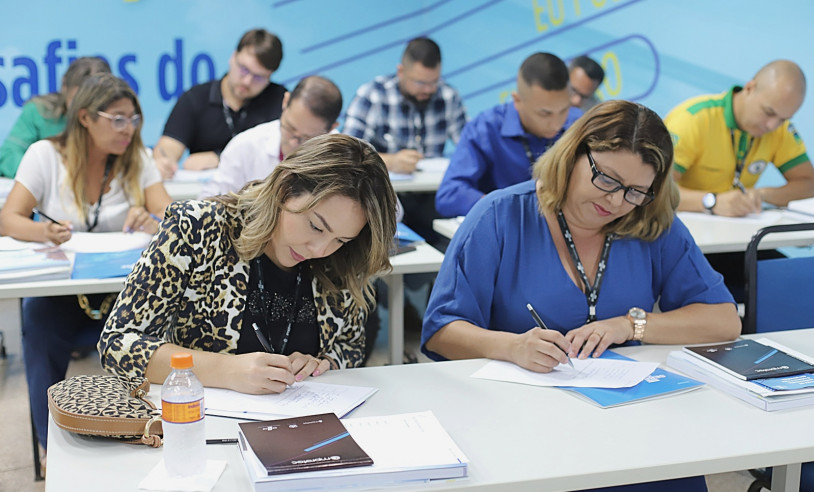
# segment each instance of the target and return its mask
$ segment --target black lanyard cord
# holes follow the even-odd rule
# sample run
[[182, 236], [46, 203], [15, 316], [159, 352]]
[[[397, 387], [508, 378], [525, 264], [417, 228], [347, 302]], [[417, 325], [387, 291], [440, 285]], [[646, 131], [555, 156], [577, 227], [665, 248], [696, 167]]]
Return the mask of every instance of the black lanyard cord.
[[[274, 346], [271, 342], [271, 334], [265, 296], [263, 298], [260, 303], [262, 311], [263, 322], [266, 328], [267, 336], [271, 349], [271, 353], [283, 354], [289, 340], [289, 338], [299, 305], [299, 300], [300, 288], [302, 277], [302, 268], [298, 265], [294, 296], [293, 305], [288, 317], [286, 330], [281, 339], [279, 345], [279, 350], [275, 350]], [[261, 293], [265, 293], [265, 288], [262, 267], [260, 257], [253, 259], [252, 266], [256, 269], [257, 277], [257, 288]]]
[[733, 188], [741, 188], [742, 184], [740, 178], [748, 155], [754, 142], [754, 137], [750, 136], [745, 151], [741, 154], [740, 150], [742, 146], [741, 143], [745, 132], [741, 131], [741, 136], [736, 147], [735, 142], [734, 129], [730, 129], [730, 134], [733, 151], [735, 158], [735, 173], [733, 181]]
[[597, 320], [596, 311], [596, 306], [600, 289], [606, 268], [610, 249], [613, 239], [612, 234], [606, 234], [602, 251], [597, 269], [595, 280], [591, 287], [587, 277], [584, 266], [580, 259], [571, 234], [561, 209], [557, 214], [558, 221], [565, 241], [568, 247], [571, 258], [579, 274], [581, 280], [584, 286], [584, 290], [589, 309], [589, 315], [586, 322], [589, 323]]
[[106, 185], [114, 162], [117, 156], [112, 154], [107, 157], [100, 193], [96, 205], [94, 213], [94, 220], [92, 225], [89, 220], [89, 214], [85, 217], [85, 221], [87, 228], [87, 232], [92, 232], [98, 224], [101, 206]]

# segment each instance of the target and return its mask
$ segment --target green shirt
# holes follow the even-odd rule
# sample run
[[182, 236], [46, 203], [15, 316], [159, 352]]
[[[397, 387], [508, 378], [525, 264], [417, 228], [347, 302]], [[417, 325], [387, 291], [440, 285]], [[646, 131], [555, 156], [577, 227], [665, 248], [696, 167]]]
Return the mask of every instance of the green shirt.
[[23, 107], [20, 115], [0, 148], [0, 176], [14, 178], [22, 157], [30, 145], [35, 142], [55, 135], [63, 131], [66, 124], [66, 119], [64, 115], [57, 119], [42, 114], [36, 103], [29, 101]]

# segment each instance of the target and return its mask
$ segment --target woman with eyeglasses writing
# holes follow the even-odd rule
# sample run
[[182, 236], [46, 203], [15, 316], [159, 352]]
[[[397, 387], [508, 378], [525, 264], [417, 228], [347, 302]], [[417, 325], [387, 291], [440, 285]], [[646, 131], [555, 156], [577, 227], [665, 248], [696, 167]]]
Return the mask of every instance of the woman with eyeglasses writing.
[[[70, 239], [73, 232], [143, 231], [154, 234], [158, 228], [157, 220], [171, 200], [163, 186], [160, 175], [143, 147], [139, 131], [142, 121], [141, 109], [136, 95], [125, 81], [110, 74], [98, 74], [85, 79], [74, 97], [67, 115], [66, 130], [58, 136], [32, 144], [22, 159], [13, 187], [0, 213], [0, 233], [21, 240], [60, 244]], [[24, 298], [22, 315], [23, 349], [32, 411], [39, 441], [45, 448], [48, 416], [46, 389], [52, 384], [64, 378], [74, 345], [81, 334], [90, 330], [101, 332], [104, 319], [91, 319], [77, 301], [77, 296]], [[86, 306], [99, 306], [105, 298], [105, 294], [84, 296]], [[51, 220], [34, 221], [31, 217], [35, 207]]]
[[[660, 118], [651, 110], [631, 102], [618, 100], [602, 103], [585, 113], [533, 167], [534, 180], [489, 194], [472, 209], [452, 240], [432, 293], [422, 329], [422, 351], [435, 360], [485, 357], [512, 362], [531, 371], [548, 372], [571, 357], [598, 357], [611, 345], [629, 342], [684, 344], [732, 340], [739, 335], [741, 326], [734, 301], [718, 273], [711, 268], [684, 225], [673, 214], [679, 198], [670, 176], [673, 154], [671, 138]], [[703, 476], [668, 483], [626, 486], [624, 490], [706, 490]], [[526, 305], [530, 303], [549, 330], [539, 328]], [[652, 312], [657, 301], [661, 312]]]

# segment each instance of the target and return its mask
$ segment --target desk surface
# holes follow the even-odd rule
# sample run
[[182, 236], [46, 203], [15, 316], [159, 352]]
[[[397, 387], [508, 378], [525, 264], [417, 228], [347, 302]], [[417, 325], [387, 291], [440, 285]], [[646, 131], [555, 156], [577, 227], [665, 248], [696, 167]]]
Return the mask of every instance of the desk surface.
[[[743, 252], [756, 232], [762, 228], [771, 225], [799, 223], [805, 219], [801, 215], [794, 216], [777, 211], [766, 211], [762, 219], [746, 219], [711, 216], [704, 214], [682, 212], [677, 215], [687, 227], [701, 251], [706, 254], [710, 253]], [[799, 232], [770, 235], [760, 242], [760, 249], [775, 249], [781, 247], [810, 245], [814, 242], [814, 234], [810, 232]], [[460, 225], [462, 218], [450, 218], [433, 220], [433, 229], [448, 238], [452, 238]]]
[[[610, 409], [600, 409], [562, 390], [475, 379], [468, 377], [487, 361], [477, 360], [353, 369], [326, 373], [318, 381], [378, 387], [379, 391], [353, 413], [355, 417], [432, 410], [470, 460], [468, 480], [410, 486], [410, 490], [470, 487], [485, 490], [523, 490], [546, 491], [578, 489], [695, 475], [702, 475], [814, 460], [814, 426], [803, 424], [814, 417], [814, 406], [768, 413], [708, 387], [688, 393]], [[112, 482], [121, 490], [135, 490], [139, 481], [161, 458], [161, 450], [79, 437], [50, 424], [47, 491], [69, 490], [75, 486], [75, 477], [81, 476], [83, 490], [109, 490]], [[229, 460], [227, 468], [214, 490], [251, 490], [236, 446], [208, 446], [208, 458]], [[807, 353], [814, 354], [814, 329], [763, 335]], [[619, 349], [621, 353], [641, 360], [662, 361], [675, 346], [644, 346]], [[237, 425], [236, 420], [208, 417], [207, 437], [234, 437]]]

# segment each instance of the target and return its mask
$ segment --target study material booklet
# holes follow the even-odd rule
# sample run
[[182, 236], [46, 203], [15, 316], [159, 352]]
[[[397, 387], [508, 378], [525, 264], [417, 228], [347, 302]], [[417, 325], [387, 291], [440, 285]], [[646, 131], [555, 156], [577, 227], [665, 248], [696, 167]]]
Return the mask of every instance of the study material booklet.
[[250, 478], [253, 482], [255, 491], [289, 491], [311, 489], [338, 490], [342, 488], [364, 487], [368, 488], [424, 482], [432, 480], [449, 479], [466, 477], [468, 472], [468, 459], [455, 443], [431, 411], [384, 416], [342, 419], [343, 424], [352, 437], [373, 461], [374, 465], [339, 469], [331, 469], [276, 475], [270, 475], [254, 461], [246, 458], [248, 449], [241, 440], [239, 447]]
[[293, 418], [239, 423], [239, 444], [245, 448], [244, 458], [254, 461], [253, 467], [264, 467], [268, 475], [373, 465], [373, 461], [359, 446], [336, 415], [332, 412]]
[[63, 250], [56, 246], [51, 247], [29, 248], [28, 249], [0, 251], [0, 283], [22, 282], [43, 280], [66, 279], [70, 277], [72, 267], [71, 262]]
[[[265, 420], [332, 412], [341, 418], [365, 402], [378, 389], [369, 387], [321, 383], [309, 380], [295, 383], [280, 394], [252, 395], [226, 389], [205, 387], [205, 414], [253, 420]], [[161, 403], [160, 394], [161, 385], [151, 385], [149, 399], [159, 407]]]
[[[634, 386], [626, 388], [598, 388], [576, 387], [559, 387], [562, 389], [570, 391], [582, 398], [603, 408], [608, 408], [677, 394], [693, 390], [703, 386], [703, 382], [659, 368], [657, 368], [642, 381]], [[601, 358], [627, 360], [631, 359], [615, 352], [608, 350], [602, 354]]]
[[131, 249], [133, 250], [99, 253], [76, 253], [75, 255], [73, 271], [71, 277], [73, 279], [106, 278], [123, 277], [129, 275], [138, 260], [141, 256], [143, 249]]
[[814, 365], [799, 359], [775, 347], [768, 346], [756, 340], [748, 339], [744, 339], [731, 342], [716, 344], [710, 344], [684, 347], [684, 351], [740, 379], [749, 380], [782, 377], [805, 373], [814, 373]]
[[[669, 367], [676, 369], [689, 376], [704, 382], [741, 400], [767, 411], [772, 411], [792, 408], [814, 404], [814, 388], [811, 384], [811, 375], [801, 375], [761, 380], [753, 380], [749, 381], [738, 378], [712, 364], [706, 362], [685, 351], [673, 351], [668, 356], [667, 363]], [[767, 339], [758, 339], [763, 343], [799, 357], [806, 358], [806, 356]], [[790, 388], [784, 390], [783, 385]]]

